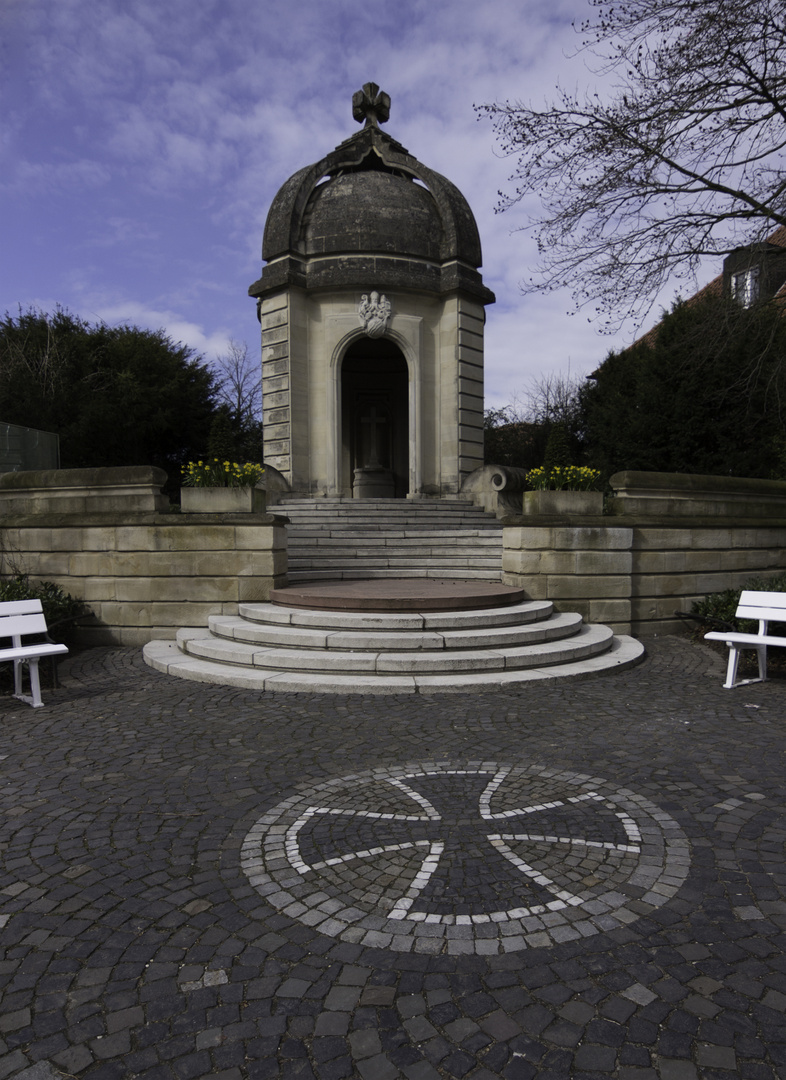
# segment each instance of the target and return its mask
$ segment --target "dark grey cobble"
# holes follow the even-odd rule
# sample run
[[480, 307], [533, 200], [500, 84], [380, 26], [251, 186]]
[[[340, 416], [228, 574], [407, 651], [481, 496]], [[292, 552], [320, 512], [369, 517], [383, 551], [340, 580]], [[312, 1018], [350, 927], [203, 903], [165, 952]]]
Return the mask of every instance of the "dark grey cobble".
[[137, 649], [93, 649], [67, 658], [42, 710], [0, 699], [0, 1078], [119, 1080], [439, 1080], [597, 1080], [604, 1076], [625, 1080], [782, 1080], [786, 1075], [786, 810], [783, 783], [786, 683], [780, 680], [724, 691], [722, 657], [679, 637], [650, 640], [646, 662], [631, 671], [583, 682], [540, 683], [493, 695], [387, 698], [260, 694], [169, 679], [144, 667]]

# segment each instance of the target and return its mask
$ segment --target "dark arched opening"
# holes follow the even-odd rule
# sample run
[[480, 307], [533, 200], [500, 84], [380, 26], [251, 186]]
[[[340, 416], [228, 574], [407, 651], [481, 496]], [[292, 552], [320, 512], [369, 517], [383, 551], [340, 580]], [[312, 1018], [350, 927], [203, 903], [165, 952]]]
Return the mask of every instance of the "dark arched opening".
[[409, 460], [408, 365], [401, 349], [387, 338], [373, 339], [362, 336], [346, 350], [341, 367], [342, 435], [342, 487], [358, 498], [403, 498], [408, 494]]

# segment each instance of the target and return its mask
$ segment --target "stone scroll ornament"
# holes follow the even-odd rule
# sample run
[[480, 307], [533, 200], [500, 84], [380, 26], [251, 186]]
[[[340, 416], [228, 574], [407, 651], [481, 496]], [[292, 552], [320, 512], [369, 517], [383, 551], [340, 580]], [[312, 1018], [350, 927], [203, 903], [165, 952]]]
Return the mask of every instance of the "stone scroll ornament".
[[369, 294], [364, 293], [358, 306], [358, 314], [362, 322], [366, 335], [372, 338], [379, 338], [384, 334], [391, 316], [391, 305], [384, 294], [380, 295], [377, 291], [373, 291]]

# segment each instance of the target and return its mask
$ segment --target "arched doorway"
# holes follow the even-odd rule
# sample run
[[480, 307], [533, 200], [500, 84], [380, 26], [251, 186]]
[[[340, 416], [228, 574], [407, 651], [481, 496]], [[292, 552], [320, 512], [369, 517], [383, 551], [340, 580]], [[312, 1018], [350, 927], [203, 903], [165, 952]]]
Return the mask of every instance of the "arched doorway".
[[361, 337], [351, 344], [344, 356], [341, 367], [342, 467], [342, 490], [351, 491], [355, 497], [404, 498], [408, 494], [409, 472], [408, 364], [400, 348], [390, 339]]

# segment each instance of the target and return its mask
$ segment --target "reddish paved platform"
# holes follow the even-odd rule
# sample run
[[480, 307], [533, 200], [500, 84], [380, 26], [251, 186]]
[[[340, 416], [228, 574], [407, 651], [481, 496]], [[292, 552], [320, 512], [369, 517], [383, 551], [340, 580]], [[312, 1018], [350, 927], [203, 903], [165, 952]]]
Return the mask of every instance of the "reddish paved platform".
[[271, 592], [270, 601], [281, 606], [342, 611], [382, 611], [399, 612], [482, 609], [519, 603], [527, 599], [524, 590], [503, 585], [501, 583], [453, 579], [411, 578], [343, 580], [299, 584], [276, 589]]

